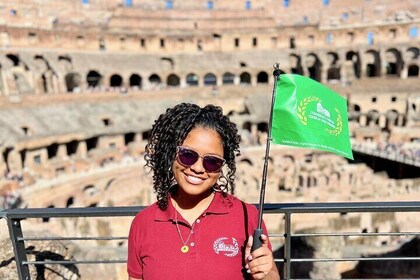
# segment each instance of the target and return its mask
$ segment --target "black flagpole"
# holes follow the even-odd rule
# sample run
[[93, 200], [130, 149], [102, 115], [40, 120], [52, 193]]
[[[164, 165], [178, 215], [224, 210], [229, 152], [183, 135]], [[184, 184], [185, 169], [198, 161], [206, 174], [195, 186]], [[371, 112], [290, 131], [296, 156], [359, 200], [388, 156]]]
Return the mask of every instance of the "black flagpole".
[[279, 65], [280, 64], [276, 63], [273, 65], [274, 69], [273, 73], [274, 79], [274, 83], [271, 103], [271, 107], [268, 126], [266, 145], [266, 149], [264, 162], [262, 179], [260, 193], [259, 209], [258, 226], [254, 231], [253, 236], [253, 242], [251, 250], [252, 251], [261, 247], [262, 246], [261, 235], [263, 232], [262, 228], [263, 212], [265, 193], [266, 181], [268, 166], [269, 155], [271, 136], [272, 119], [273, 113], [273, 109], [276, 93], [277, 85], [277, 81], [282, 71], [279, 69]]

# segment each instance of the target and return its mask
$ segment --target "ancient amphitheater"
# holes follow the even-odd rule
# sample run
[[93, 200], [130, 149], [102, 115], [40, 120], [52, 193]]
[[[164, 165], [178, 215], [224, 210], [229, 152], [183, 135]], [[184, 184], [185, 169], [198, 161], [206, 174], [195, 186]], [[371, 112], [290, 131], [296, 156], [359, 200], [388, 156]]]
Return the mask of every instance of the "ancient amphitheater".
[[[151, 0], [26, 0], [12, 1], [0, 0], [0, 172], [0, 208], [55, 208], [148, 205], [155, 200], [150, 175], [143, 168], [143, 149], [154, 119], [168, 107], [183, 101], [201, 104], [213, 103], [222, 106], [240, 128], [242, 139], [237, 178], [237, 196], [253, 203], [258, 202], [273, 81], [272, 64], [278, 63], [284, 72], [301, 74], [322, 82], [348, 99], [349, 122], [355, 162], [320, 151], [272, 145], [265, 202], [392, 201], [418, 200], [420, 194], [420, 2], [416, 0], [397, 1], [389, 0], [258, 0], [251, 1]], [[28, 223], [27, 227], [56, 234], [101, 234], [104, 221], [68, 220], [58, 222], [45, 220]], [[351, 225], [355, 230], [376, 231], [396, 226], [401, 230], [420, 231], [420, 221], [415, 216], [406, 214], [389, 218], [358, 215], [358, 222]], [[336, 217], [327, 216], [322, 220], [303, 217], [293, 226], [298, 230], [330, 226]], [[106, 223], [107, 233], [126, 236], [130, 219]], [[123, 267], [106, 270], [111, 279], [127, 279]], [[276, 232], [282, 222], [278, 218], [266, 217], [270, 230]], [[398, 243], [395, 239], [387, 238], [373, 242], [391, 245]], [[8, 237], [2, 221], [2, 238]], [[126, 244], [118, 244], [123, 253]], [[340, 273], [350, 268], [342, 267]]]

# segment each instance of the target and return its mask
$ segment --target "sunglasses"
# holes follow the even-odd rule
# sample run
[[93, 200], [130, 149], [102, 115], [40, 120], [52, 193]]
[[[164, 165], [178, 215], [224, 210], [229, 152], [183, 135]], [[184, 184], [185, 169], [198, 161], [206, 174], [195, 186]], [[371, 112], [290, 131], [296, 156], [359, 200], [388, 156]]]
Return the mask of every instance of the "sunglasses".
[[214, 155], [201, 155], [193, 149], [181, 146], [177, 146], [177, 160], [182, 166], [189, 167], [193, 165], [197, 162], [199, 158], [202, 158], [202, 163], [204, 168], [208, 173], [212, 173], [219, 172], [226, 161], [221, 157]]

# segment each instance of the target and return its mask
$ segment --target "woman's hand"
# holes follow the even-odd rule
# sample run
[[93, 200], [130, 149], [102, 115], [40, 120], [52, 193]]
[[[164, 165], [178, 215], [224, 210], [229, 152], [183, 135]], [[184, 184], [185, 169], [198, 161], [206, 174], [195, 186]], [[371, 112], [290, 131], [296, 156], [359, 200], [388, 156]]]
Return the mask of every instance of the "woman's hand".
[[262, 246], [251, 253], [251, 249], [253, 241], [253, 237], [250, 235], [245, 249], [245, 261], [247, 272], [251, 274], [253, 278], [258, 280], [265, 279], [280, 279], [278, 271], [276, 265], [275, 265], [273, 256], [271, 251], [268, 247], [268, 237], [263, 234], [261, 236]]

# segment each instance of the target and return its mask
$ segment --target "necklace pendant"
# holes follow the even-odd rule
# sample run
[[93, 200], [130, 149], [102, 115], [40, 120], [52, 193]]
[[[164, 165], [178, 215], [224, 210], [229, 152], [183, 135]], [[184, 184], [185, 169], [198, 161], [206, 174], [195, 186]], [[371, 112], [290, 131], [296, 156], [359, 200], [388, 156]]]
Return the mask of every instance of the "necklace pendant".
[[183, 253], [187, 253], [189, 251], [189, 247], [186, 245], [185, 245], [181, 247], [181, 252]]

